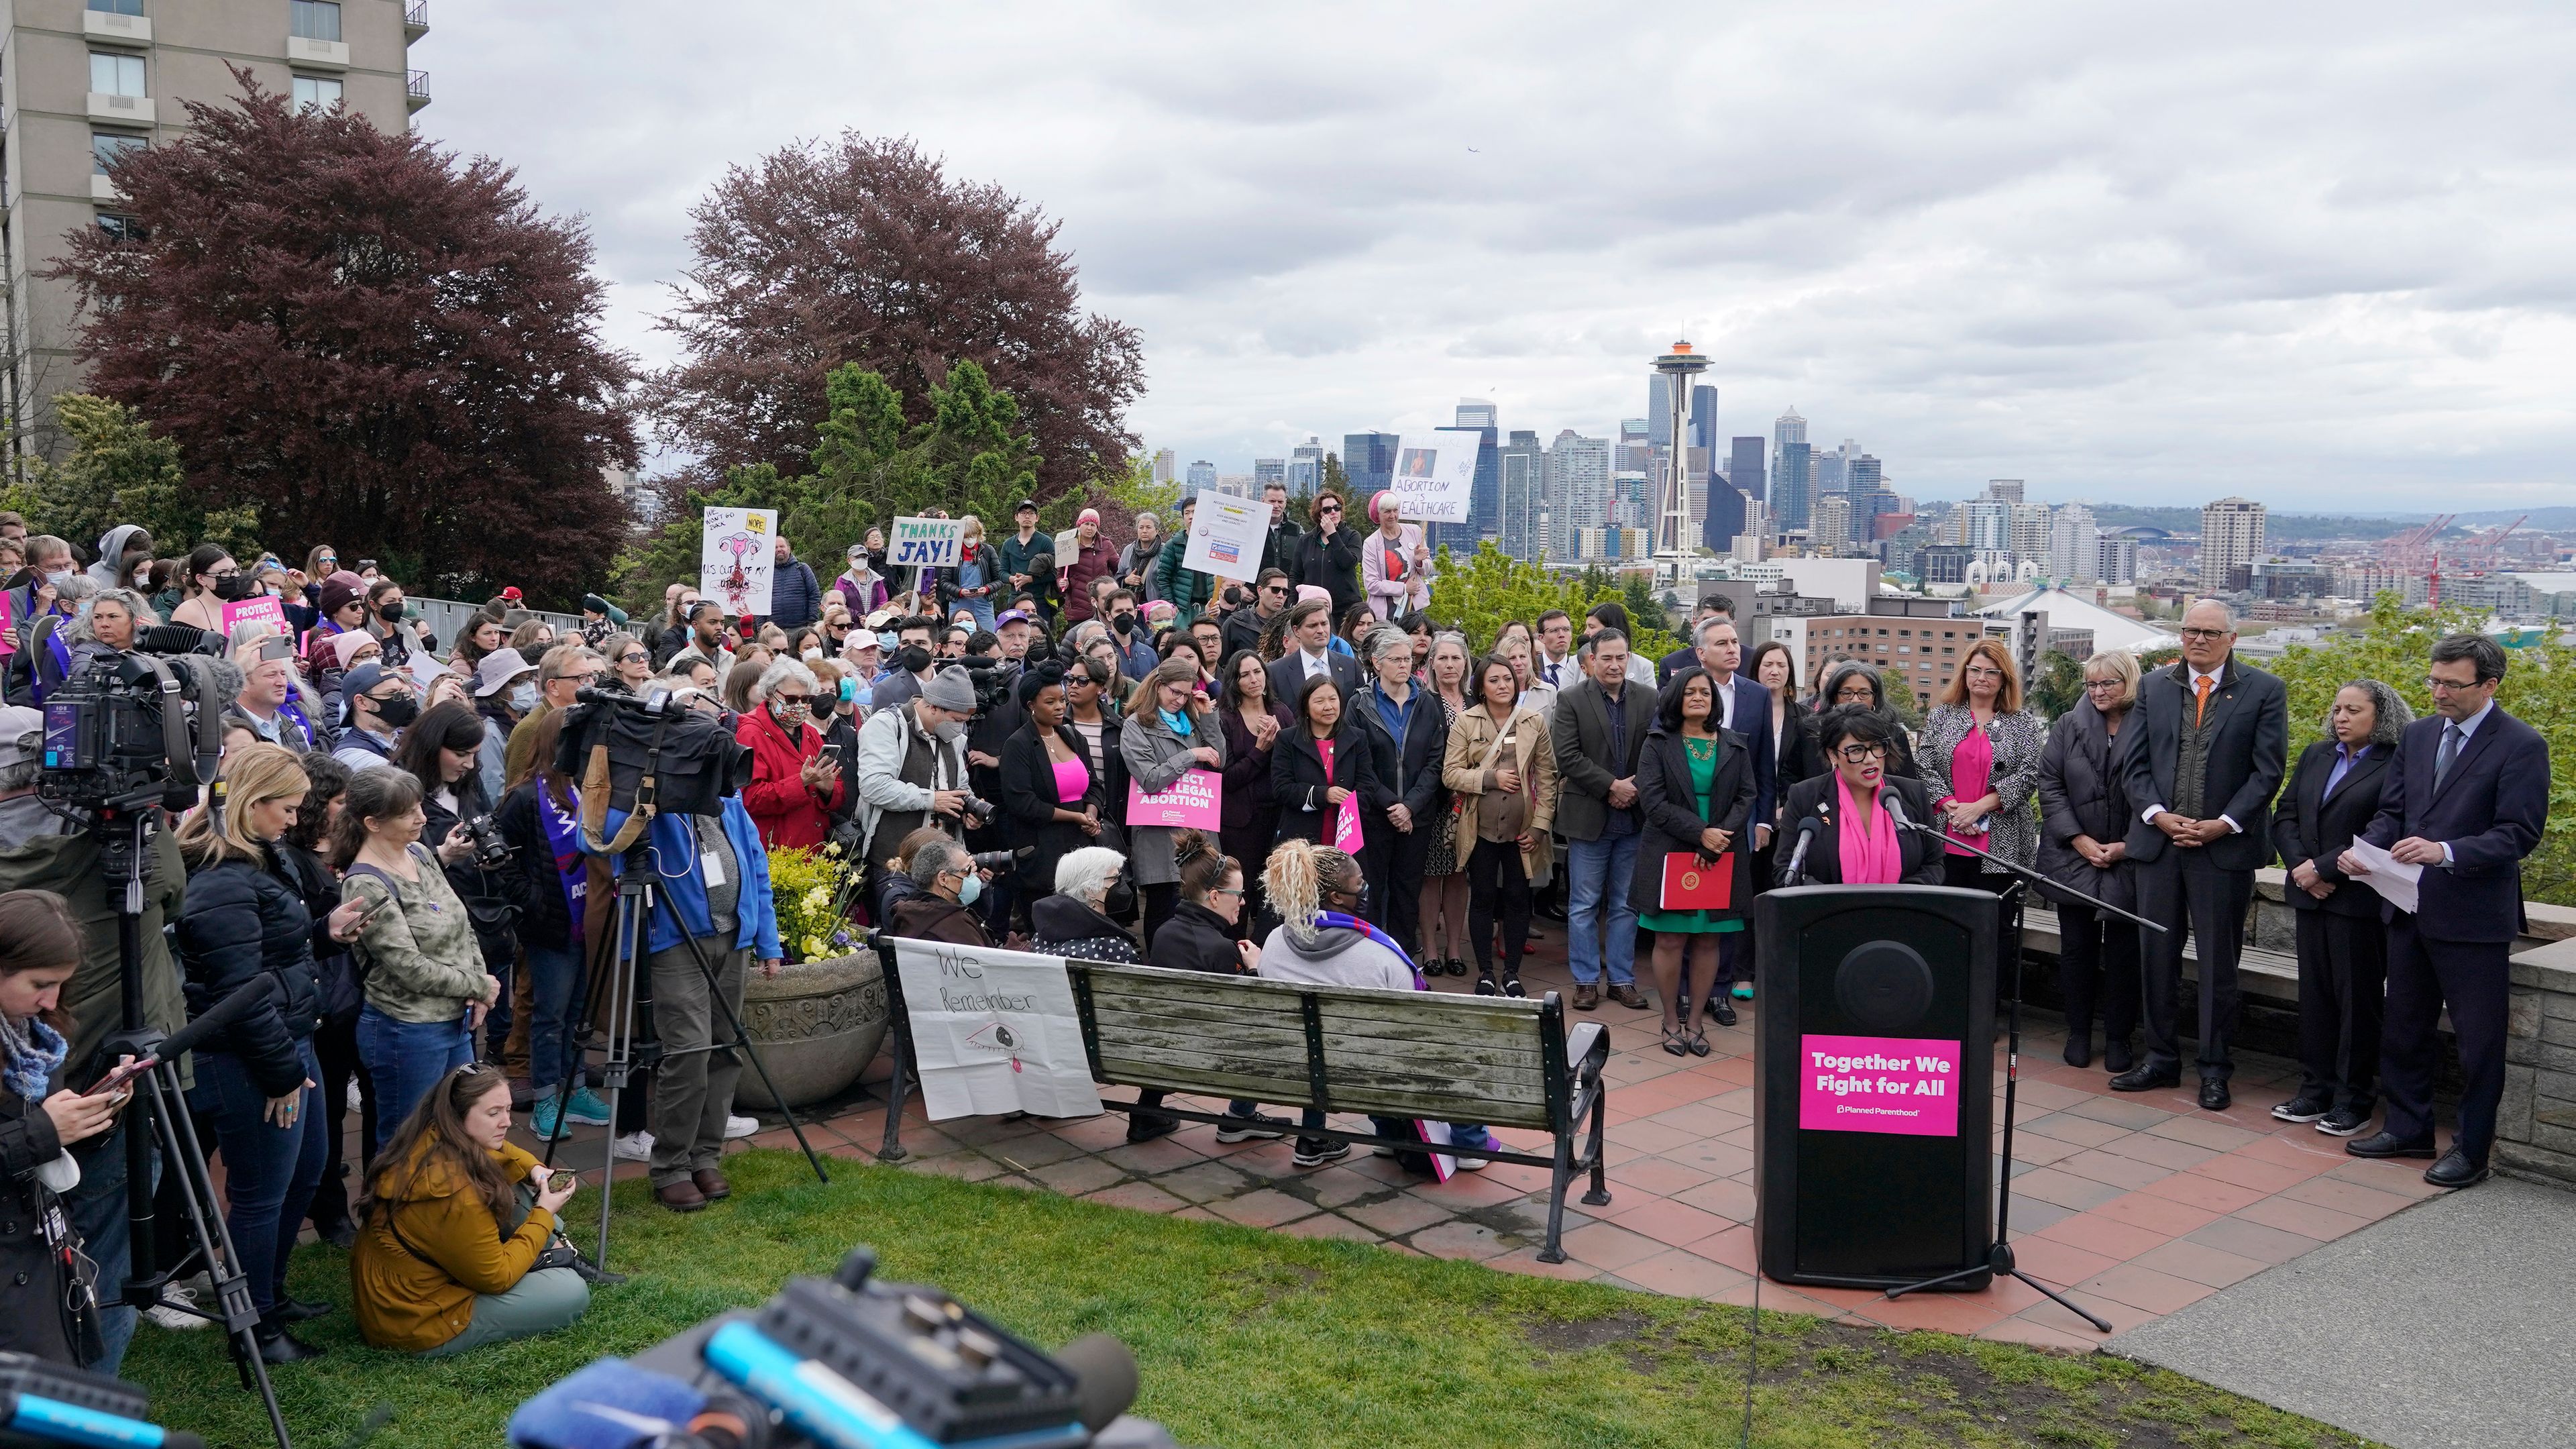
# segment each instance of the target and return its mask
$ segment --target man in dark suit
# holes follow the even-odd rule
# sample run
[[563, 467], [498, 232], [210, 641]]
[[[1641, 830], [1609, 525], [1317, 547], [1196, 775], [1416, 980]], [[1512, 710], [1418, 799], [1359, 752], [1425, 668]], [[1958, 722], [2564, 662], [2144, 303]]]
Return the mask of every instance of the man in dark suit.
[[1274, 480], [1264, 485], [1263, 494], [1270, 516], [1260, 568], [1264, 570], [1277, 569], [1285, 575], [1295, 566], [1304, 531], [1287, 516], [1288, 491], [1284, 482]]
[[1346, 710], [1363, 687], [1363, 675], [1355, 658], [1331, 650], [1333, 616], [1330, 605], [1322, 600], [1307, 600], [1291, 607], [1288, 636], [1295, 648], [1268, 666], [1272, 698], [1294, 710], [1307, 677], [1319, 675], [1331, 677], [1342, 685]]
[[1698, 662], [1698, 650], [1695, 644], [1698, 628], [1712, 618], [1720, 618], [1732, 622], [1733, 607], [1731, 599], [1721, 594], [1709, 594], [1701, 597], [1693, 613], [1691, 633], [1680, 647], [1659, 659], [1656, 665], [1656, 681], [1658, 688], [1669, 682], [1673, 674]]
[[[1752, 760], [1756, 797], [1751, 817], [1753, 838], [1742, 843], [1748, 852], [1767, 845], [1775, 806], [1777, 764], [1769, 693], [1761, 684], [1738, 675], [1742, 652], [1737, 629], [1723, 613], [1711, 611], [1694, 626], [1694, 650], [1685, 668], [1697, 667], [1723, 683], [1718, 698], [1724, 725], [1746, 747]], [[1719, 965], [1714, 981], [1707, 983], [1709, 1013], [1722, 1025], [1735, 1026], [1738, 1016], [1728, 996], [1729, 983], [1750, 980], [1751, 957], [1744, 931], [1720, 936]], [[1703, 605], [1727, 602], [1713, 595]]]
[[2381, 780], [2411, 712], [2390, 686], [2375, 680], [2357, 680], [2340, 688], [2329, 713], [2330, 737], [2307, 747], [2282, 794], [2272, 833], [2287, 875], [2283, 898], [2294, 911], [2299, 982], [2299, 1053], [2304, 1078], [2296, 1097], [2273, 1108], [2276, 1120], [2314, 1124], [2323, 1133], [2348, 1138], [2367, 1128], [2374, 1112], [2386, 967], [2386, 935], [2380, 920], [2381, 898], [2366, 885], [2349, 880], [2336, 862], [2378, 811]]
[[[2433, 648], [2428, 680], [2437, 714], [2409, 725], [2383, 778], [2379, 811], [2361, 836], [2401, 864], [2421, 866], [2416, 913], [2388, 908], [2388, 990], [2382, 1056], [2387, 1111], [2382, 1132], [2346, 1144], [2356, 1157], [2433, 1157], [2432, 1083], [2440, 1061], [2436, 1025], [2448, 1006], [2464, 1076], [2455, 1144], [2424, 1175], [2427, 1182], [2449, 1189], [2471, 1185], [2487, 1177], [2505, 1065], [2509, 954], [2522, 922], [2519, 863], [2536, 848], [2546, 826], [2550, 772], [2547, 743], [2538, 732], [2493, 705], [2507, 655], [2492, 639], [2472, 634], [2447, 637]], [[2340, 862], [2347, 874], [2365, 875], [2365, 863], [2347, 851]]]
[[1649, 1007], [1633, 983], [1637, 917], [1629, 892], [1641, 838], [1634, 778], [1642, 750], [1655, 718], [1657, 701], [1645, 688], [1627, 679], [1630, 647], [1624, 634], [1613, 627], [1595, 632], [1583, 655], [1588, 676], [1560, 690], [1549, 729], [1561, 784], [1555, 827], [1569, 841], [1569, 964], [1576, 982], [1575, 1009], [1597, 1008], [1605, 970], [1611, 999], [1638, 1011]]
[[2186, 930], [2198, 945], [2198, 1105], [2210, 1111], [2230, 1105], [2231, 1043], [2239, 1007], [2238, 966], [2255, 871], [2271, 859], [2270, 804], [2286, 764], [2286, 690], [2278, 678], [2233, 659], [2234, 619], [2226, 605], [2204, 599], [2185, 613], [2181, 660], [2142, 679], [2125, 758], [2123, 786], [2138, 816], [2127, 829], [2127, 851], [2138, 864], [2138, 909], [2166, 930], [2141, 932], [2148, 1051], [2146, 1061], [2108, 1083], [2116, 1091], [2137, 1092], [2179, 1085], [2181, 956]]

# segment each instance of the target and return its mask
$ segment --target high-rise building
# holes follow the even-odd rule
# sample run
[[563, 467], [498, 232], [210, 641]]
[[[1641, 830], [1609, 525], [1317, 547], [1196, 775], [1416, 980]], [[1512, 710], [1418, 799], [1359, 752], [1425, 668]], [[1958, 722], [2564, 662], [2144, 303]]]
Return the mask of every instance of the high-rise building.
[[1177, 462], [1175, 452], [1169, 448], [1157, 449], [1153, 457], [1152, 470], [1153, 481], [1158, 484], [1168, 484], [1177, 480]]
[[2098, 537], [2096, 581], [2106, 584], [2136, 584], [2137, 543], [2134, 537], [2104, 534]]
[[1894, 511], [1894, 498], [1884, 489], [1881, 460], [1872, 455], [1860, 452], [1847, 460], [1844, 492], [1851, 502], [1856, 540], [1866, 541], [1875, 536], [1871, 524], [1875, 518]]
[[2236, 496], [2210, 502], [2203, 507], [2200, 552], [2200, 586], [2203, 593], [2227, 592], [2231, 569], [2248, 567], [2265, 555], [2267, 508], [2261, 503]]
[[1545, 539], [1536, 532], [1546, 494], [1545, 450], [1534, 430], [1514, 430], [1499, 450], [1499, 491], [1501, 503], [1500, 546], [1508, 556], [1535, 561], [1545, 552]]
[[1610, 439], [1586, 437], [1567, 429], [1560, 431], [1546, 455], [1545, 474], [1550, 525], [1549, 550], [1552, 558], [1572, 558], [1574, 540], [1581, 529], [1608, 526], [1611, 509]]
[[2007, 546], [2016, 556], [2016, 562], [2032, 562], [2044, 568], [2048, 557], [2052, 516], [2050, 508], [2044, 504], [2015, 503], [2010, 505], [2010, 529]]
[[1727, 471], [1728, 481], [1749, 500], [1759, 503], [1768, 497], [1763, 439], [1758, 436], [1738, 436], [1731, 439], [1731, 458]]
[[1501, 512], [1497, 409], [1491, 401], [1462, 397], [1455, 411], [1455, 429], [1476, 431], [1480, 436], [1470, 498], [1469, 516], [1465, 522], [1435, 524], [1427, 531], [1430, 544], [1435, 548], [1444, 543], [1456, 551], [1471, 552], [1482, 538], [1501, 536]]
[[1845, 550], [1853, 541], [1854, 512], [1851, 499], [1846, 494], [1827, 494], [1816, 499], [1811, 512], [1810, 543], [1813, 551], [1820, 556], [1833, 556]]
[[1311, 435], [1306, 443], [1293, 447], [1288, 458], [1284, 477], [1292, 497], [1311, 497], [1321, 483], [1324, 457], [1329, 456], [1317, 437]]
[[1707, 485], [1707, 504], [1701, 525], [1700, 542], [1703, 547], [1720, 554], [1729, 553], [1736, 537], [1744, 531], [1750, 501], [1732, 485], [1722, 480], [1713, 480]]
[[1198, 460], [1189, 465], [1186, 476], [1186, 488], [1193, 494], [1199, 489], [1215, 486], [1218, 476], [1215, 464], [1206, 460]]
[[1812, 454], [1812, 497], [1820, 498], [1827, 494], [1846, 492], [1848, 485], [1848, 466], [1857, 449], [1853, 440], [1846, 439], [1838, 448], [1819, 450]]
[[2068, 503], [2057, 507], [2051, 521], [2046, 570], [2048, 576], [2064, 582], [2089, 583], [2099, 578], [2099, 533], [2089, 508], [2081, 503]]
[[1804, 530], [1809, 526], [1812, 501], [1812, 460], [1807, 439], [1807, 424], [1793, 406], [1774, 421], [1771, 503], [1776, 531]]
[[1343, 466], [1356, 499], [1365, 500], [1390, 485], [1396, 460], [1395, 455], [1399, 434], [1372, 431], [1346, 434], [1342, 454]]
[[1252, 477], [1255, 493], [1266, 489], [1268, 485], [1275, 482], [1285, 485], [1286, 460], [1282, 458], [1255, 458]]
[[1988, 499], [2011, 503], [2025, 502], [2023, 479], [1990, 479], [1984, 495]]
[[66, 254], [66, 235], [94, 228], [116, 233], [128, 225], [123, 196], [106, 174], [111, 160], [129, 150], [175, 139], [187, 130], [187, 101], [227, 106], [240, 96], [230, 68], [245, 68], [260, 85], [306, 109], [342, 105], [387, 132], [400, 133], [429, 101], [427, 75], [407, 68], [407, 46], [429, 30], [425, 7], [378, 0], [146, 4], [130, 0], [19, 0], [0, 16], [0, 52], [7, 56], [5, 183], [0, 192], [0, 299], [6, 303], [6, 368], [0, 370], [0, 428], [25, 453], [50, 452], [60, 439], [51, 399], [83, 385], [75, 285], [46, 275]]

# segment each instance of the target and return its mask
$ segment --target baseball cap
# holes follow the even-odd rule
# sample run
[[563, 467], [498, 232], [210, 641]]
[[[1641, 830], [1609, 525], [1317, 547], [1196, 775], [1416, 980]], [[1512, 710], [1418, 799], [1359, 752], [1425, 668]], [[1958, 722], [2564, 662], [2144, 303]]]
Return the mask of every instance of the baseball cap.
[[1014, 623], [1032, 623], [1029, 613], [1021, 610], [1013, 609], [1004, 612], [996, 619], [995, 628]]
[[1039, 506], [1034, 499], [1024, 498], [1017, 503], [1013, 510], [1015, 514], [1022, 511], [1033, 512], [1038, 511]]
[[[39, 710], [21, 706], [0, 706], [0, 768], [17, 766], [32, 760], [41, 759], [44, 716]], [[22, 747], [21, 740], [30, 735], [36, 736], [33, 743]]]
[[369, 693], [388, 679], [400, 677], [376, 662], [370, 661], [358, 665], [346, 672], [342, 682], [344, 701]]

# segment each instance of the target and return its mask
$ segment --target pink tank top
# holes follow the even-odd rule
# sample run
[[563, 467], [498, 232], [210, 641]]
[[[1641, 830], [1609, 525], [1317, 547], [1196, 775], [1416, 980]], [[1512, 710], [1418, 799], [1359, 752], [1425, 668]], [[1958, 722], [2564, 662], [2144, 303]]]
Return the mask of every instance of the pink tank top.
[[1081, 801], [1088, 789], [1089, 772], [1084, 761], [1077, 757], [1057, 762], [1053, 766], [1058, 802], [1069, 808]]

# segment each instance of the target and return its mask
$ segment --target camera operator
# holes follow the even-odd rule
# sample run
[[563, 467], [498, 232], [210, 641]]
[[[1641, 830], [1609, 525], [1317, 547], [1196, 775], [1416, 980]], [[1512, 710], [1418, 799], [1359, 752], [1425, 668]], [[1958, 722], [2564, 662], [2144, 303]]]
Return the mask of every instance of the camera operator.
[[411, 727], [389, 763], [411, 775], [421, 785], [424, 822], [420, 838], [431, 845], [453, 891], [466, 909], [488, 973], [503, 989], [485, 1017], [486, 1056], [498, 1060], [512, 1024], [511, 990], [517, 947], [513, 930], [529, 891], [524, 873], [512, 867], [492, 815], [495, 802], [483, 793], [478, 764], [483, 722], [463, 703], [451, 702], [432, 707]]
[[[71, 1014], [70, 1047], [61, 1081], [85, 1086], [112, 1065], [99, 1060], [99, 1047], [121, 1024], [122, 991], [116, 909], [121, 887], [109, 879], [98, 838], [44, 806], [35, 795], [42, 750], [42, 716], [32, 709], [0, 708], [0, 890], [44, 890], [64, 896], [80, 934], [80, 967], [61, 993], [61, 1009]], [[130, 1264], [123, 1126], [83, 1141], [75, 1154], [82, 1180], [64, 1195], [64, 1207], [105, 1284], [121, 1284]], [[176, 845], [167, 832], [154, 832], [148, 844], [144, 904], [137, 934], [144, 1024], [168, 1033], [185, 1024], [185, 1004], [162, 926], [179, 908], [187, 872]], [[92, 1366], [113, 1374], [135, 1329], [135, 1310], [119, 1306], [101, 1309], [100, 1328], [106, 1351]]]
[[534, 764], [534, 725], [550, 714], [573, 707], [580, 690], [597, 686], [609, 666], [600, 654], [576, 642], [546, 648], [539, 657], [537, 703], [525, 712], [511, 732], [505, 754], [505, 781], [513, 783], [525, 778]]
[[51, 1024], [63, 986], [82, 968], [83, 934], [60, 895], [23, 889], [0, 897], [0, 1107], [0, 1236], [0, 1281], [10, 1281], [26, 1295], [0, 1321], [0, 1350], [25, 1353], [51, 1362], [79, 1366], [96, 1350], [97, 1308], [68, 1280], [65, 1249], [81, 1247], [77, 1235], [57, 1246], [45, 1227], [56, 1206], [67, 1146], [94, 1141], [118, 1128], [118, 1112], [131, 1090], [88, 1096], [54, 1084], [70, 1046]]
[[870, 900], [878, 896], [885, 862], [893, 847], [915, 829], [933, 823], [962, 842], [970, 790], [964, 750], [968, 722], [975, 710], [975, 694], [964, 670], [951, 667], [932, 676], [917, 696], [896, 707], [879, 706], [860, 731], [859, 820], [867, 844], [868, 878], [865, 888]]
[[257, 743], [235, 751], [223, 765], [227, 807], [193, 812], [177, 834], [192, 869], [177, 934], [193, 1017], [265, 973], [280, 985], [272, 1000], [197, 1048], [189, 1104], [209, 1124], [226, 1168], [227, 1223], [261, 1318], [254, 1331], [262, 1359], [273, 1364], [319, 1357], [320, 1351], [288, 1335], [288, 1326], [328, 1312], [328, 1304], [297, 1302], [285, 1292], [287, 1263], [330, 1150], [316, 1083], [321, 1071], [312, 1038], [322, 1012], [316, 954], [357, 936], [361, 905], [347, 901], [317, 922], [276, 844], [297, 818], [311, 783], [292, 751]]
[[374, 661], [350, 667], [341, 682], [347, 714], [332, 757], [353, 771], [390, 764], [403, 731], [420, 716], [420, 705], [409, 678]]

